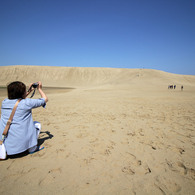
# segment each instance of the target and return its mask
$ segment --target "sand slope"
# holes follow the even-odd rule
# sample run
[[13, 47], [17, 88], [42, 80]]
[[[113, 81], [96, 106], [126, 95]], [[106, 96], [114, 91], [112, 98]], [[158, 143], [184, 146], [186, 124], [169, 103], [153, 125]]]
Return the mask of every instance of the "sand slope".
[[[0, 85], [4, 85], [11, 80], [22, 80], [28, 83], [38, 80], [42, 80], [44, 85], [51, 86], [74, 87], [68, 90], [50, 88], [46, 89], [49, 99], [46, 109], [41, 108], [33, 110], [33, 119], [42, 122], [42, 127], [39, 142], [45, 149], [34, 154], [15, 159], [10, 159], [0, 162], [0, 194], [33, 194], [103, 195], [152, 194], [156, 195], [173, 194], [195, 194], [195, 76], [177, 75], [155, 70], [91, 68], [33, 67], [15, 66], [11, 67], [0, 67]], [[167, 84], [177, 84], [177, 88], [173, 90], [167, 90]], [[5, 98], [5, 94], [0, 96], [0, 102]], [[180, 89], [180, 84], [184, 85], [184, 91]]]
[[9, 81], [20, 80], [26, 83], [34, 82], [40, 80], [47, 86], [72, 86], [76, 87], [83, 86], [88, 86], [113, 85], [143, 85], [147, 84], [158, 85], [167, 85], [171, 84], [182, 85], [195, 85], [195, 76], [184, 75], [180, 75], [168, 73], [162, 71], [146, 69], [127, 69], [105, 68], [97, 68], [61, 67], [52, 67], [42, 66], [44, 67], [36, 66], [9, 66], [5, 67], [0, 67], [0, 75], [1, 73], [0, 81], [0, 85], [6, 85]]

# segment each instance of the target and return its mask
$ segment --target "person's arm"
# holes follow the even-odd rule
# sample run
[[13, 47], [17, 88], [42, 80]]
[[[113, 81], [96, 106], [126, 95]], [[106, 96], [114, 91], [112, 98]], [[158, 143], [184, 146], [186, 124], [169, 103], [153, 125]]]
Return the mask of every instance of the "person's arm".
[[48, 102], [48, 98], [44, 92], [43, 92], [42, 88], [42, 84], [39, 80], [38, 84], [39, 84], [37, 87], [38, 90], [41, 96], [41, 97], [45, 99], [45, 103]]
[[33, 91], [32, 83], [33, 84], [32, 82], [29, 86], [28, 90], [24, 96], [25, 99], [31, 92], [32, 91]]

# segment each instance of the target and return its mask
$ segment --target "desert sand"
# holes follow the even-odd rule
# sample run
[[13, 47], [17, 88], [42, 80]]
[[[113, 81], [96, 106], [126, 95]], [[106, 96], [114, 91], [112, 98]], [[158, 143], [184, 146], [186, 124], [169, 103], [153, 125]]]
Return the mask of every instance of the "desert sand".
[[[142, 195], [184, 194], [195, 194], [195, 76], [179, 75], [156, 70], [142, 69], [83, 68], [59, 67], [17, 66], [0, 67], [0, 102], [6, 97], [5, 85], [11, 81], [20, 80], [26, 84], [42, 80], [44, 89], [48, 96], [49, 101], [46, 107], [33, 110], [33, 119], [41, 122], [42, 126], [39, 142], [45, 149], [35, 153], [18, 158], [8, 159], [0, 162], [0, 194], [48, 194], [83, 195], [124, 195], [138, 194]], [[168, 89], [168, 85], [176, 85], [176, 89]], [[182, 92], [181, 85], [185, 86]], [[35, 99], [40, 96], [36, 93]]]

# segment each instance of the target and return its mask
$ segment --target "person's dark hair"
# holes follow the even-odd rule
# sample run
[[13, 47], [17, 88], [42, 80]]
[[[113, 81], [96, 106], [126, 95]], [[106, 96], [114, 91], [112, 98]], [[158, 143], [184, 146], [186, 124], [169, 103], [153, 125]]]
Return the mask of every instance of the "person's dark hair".
[[16, 81], [11, 83], [7, 86], [8, 98], [9, 99], [17, 99], [21, 98], [23, 99], [25, 98], [26, 90], [26, 85], [23, 83], [19, 81]]

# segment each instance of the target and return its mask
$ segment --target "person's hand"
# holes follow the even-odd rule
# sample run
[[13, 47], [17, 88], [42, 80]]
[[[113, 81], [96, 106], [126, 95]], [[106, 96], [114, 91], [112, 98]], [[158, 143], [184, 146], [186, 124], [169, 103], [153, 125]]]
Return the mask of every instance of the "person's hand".
[[37, 87], [39, 92], [41, 96], [41, 97], [45, 99], [45, 103], [48, 102], [48, 98], [44, 92], [43, 93], [42, 86], [42, 82], [40, 81], [36, 82], [38, 83], [38, 86]]
[[42, 89], [42, 82], [40, 81], [36, 82], [38, 83], [37, 89], [40, 90], [38, 89]]

